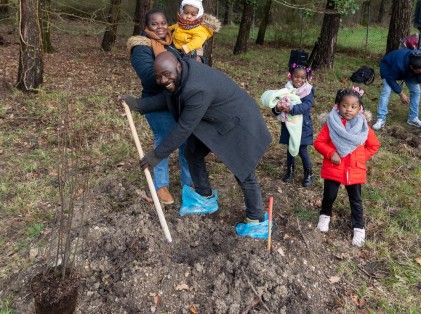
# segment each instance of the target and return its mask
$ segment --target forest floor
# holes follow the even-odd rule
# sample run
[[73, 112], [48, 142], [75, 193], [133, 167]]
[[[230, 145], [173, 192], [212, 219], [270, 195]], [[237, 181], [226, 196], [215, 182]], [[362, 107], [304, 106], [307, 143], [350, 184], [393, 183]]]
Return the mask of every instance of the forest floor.
[[[270, 253], [266, 241], [237, 237], [233, 226], [243, 218], [244, 208], [241, 192], [232, 175], [213, 154], [207, 160], [212, 183], [219, 193], [219, 211], [209, 216], [179, 216], [180, 190], [176, 158], [171, 159], [171, 186], [176, 202], [163, 208], [173, 241], [169, 244], [162, 231], [143, 174], [139, 169], [135, 146], [123, 111], [115, 101], [118, 94], [140, 95], [140, 84], [131, 66], [125, 48], [126, 37], [119, 38], [112, 53], [99, 50], [101, 35], [71, 31], [51, 34], [55, 53], [45, 55], [44, 85], [38, 94], [24, 95], [14, 89], [17, 74], [19, 47], [16, 29], [4, 26], [1, 31], [8, 44], [0, 46], [0, 92], [1, 96], [0, 129], [3, 134], [0, 151], [0, 176], [5, 178], [1, 186], [1, 222], [0, 292], [2, 313], [33, 313], [34, 305], [30, 287], [31, 279], [45, 267], [46, 253], [53, 225], [51, 217], [61, 204], [57, 194], [57, 127], [60, 122], [60, 106], [67, 102], [71, 104], [80, 127], [79, 140], [89, 143], [91, 166], [90, 188], [81, 192], [86, 199], [76, 198], [75, 241], [80, 236], [84, 242], [76, 254], [76, 264], [82, 280], [76, 313], [382, 313], [395, 307], [393, 302], [388, 305], [386, 300], [400, 302], [395, 293], [382, 282], [389, 277], [396, 279], [381, 250], [373, 244], [381, 238], [385, 220], [367, 219], [368, 245], [361, 249], [352, 246], [348, 201], [343, 188], [337, 202], [340, 209], [336, 213], [329, 233], [323, 234], [315, 229], [322, 196], [322, 180], [318, 177], [322, 158], [312, 151], [315, 183], [309, 189], [301, 186], [302, 169], [299, 165], [294, 183], [286, 184], [281, 181], [286, 149], [278, 144], [279, 126], [268, 111], [261, 110], [275, 139], [259, 165], [258, 173], [265, 201], [273, 195], [275, 226]], [[275, 65], [268, 60], [265, 69], [259, 64], [259, 77], [255, 77], [254, 56], [237, 57], [230, 54], [232, 46], [216, 41], [214, 51], [214, 66], [226, 72], [258, 99], [260, 93], [281, 83], [278, 64], [287, 62], [289, 49], [279, 50], [282, 55]], [[400, 141], [397, 152], [405, 150], [412, 158], [408, 165], [419, 172], [420, 150], [420, 132], [413, 128], [396, 126], [383, 135]], [[145, 152], [152, 148], [152, 137], [145, 119], [136, 114], [135, 119]], [[396, 261], [405, 263], [419, 256], [419, 232], [410, 243], [404, 241], [401, 250], [409, 258]], [[405, 309], [415, 309], [420, 305], [419, 294], [421, 286], [418, 275], [406, 290], [412, 301]], [[366, 193], [373, 193], [382, 186], [379, 170], [370, 172], [374, 178]], [[316, 100], [322, 105], [338, 86], [330, 86]], [[379, 200], [369, 197], [365, 202], [366, 207], [375, 206]], [[257, 48], [257, 54], [265, 54], [273, 47]], [[65, 28], [74, 30], [80, 25], [69, 21]], [[321, 72], [319, 87], [329, 77]], [[419, 264], [410, 264], [414, 272], [420, 272]], [[320, 105], [314, 112], [314, 118], [323, 110]], [[316, 134], [320, 127], [316, 122]]]

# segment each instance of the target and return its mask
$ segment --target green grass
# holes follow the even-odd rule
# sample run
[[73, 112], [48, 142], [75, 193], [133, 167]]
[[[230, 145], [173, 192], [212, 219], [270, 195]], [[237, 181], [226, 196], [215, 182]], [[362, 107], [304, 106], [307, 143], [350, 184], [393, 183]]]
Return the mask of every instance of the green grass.
[[38, 223], [35, 223], [26, 228], [28, 229], [26, 231], [27, 236], [31, 239], [35, 238], [41, 233], [42, 229], [42, 225]]

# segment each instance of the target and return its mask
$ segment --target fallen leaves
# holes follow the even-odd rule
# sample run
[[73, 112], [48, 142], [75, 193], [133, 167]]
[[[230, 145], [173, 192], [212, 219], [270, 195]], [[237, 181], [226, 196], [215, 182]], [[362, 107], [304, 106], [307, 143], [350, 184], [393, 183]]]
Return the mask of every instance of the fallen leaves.
[[192, 314], [201, 314], [199, 312], [194, 305], [191, 305], [189, 309]]
[[334, 258], [335, 257], [339, 260], [343, 260], [351, 258], [349, 257], [351, 256], [347, 253], [337, 253], [339, 254], [334, 254]]
[[338, 276], [332, 276], [329, 278], [329, 282], [332, 284], [338, 283], [340, 281], [340, 277]]
[[354, 293], [351, 297], [355, 305], [360, 308], [364, 307], [368, 304], [367, 303], [364, 298], [360, 298], [356, 295]]
[[421, 265], [421, 257], [417, 257], [416, 259], [415, 257], [415, 261], [420, 265]]
[[160, 295], [156, 294], [153, 298], [153, 303], [154, 301], [155, 306], [160, 306], [162, 302]]
[[187, 284], [183, 283], [178, 285], [175, 288], [176, 291], [182, 291], [184, 290], [189, 291], [190, 289], [190, 288]]
[[350, 297], [352, 301], [358, 308], [362, 309], [367, 307], [367, 301], [362, 297], [360, 297], [352, 291], [348, 291], [347, 290], [346, 295]]
[[135, 193], [143, 199], [150, 203], [153, 203], [153, 199], [151, 197], [147, 196], [147, 195], [145, 191], [140, 189], [136, 189]]
[[284, 257], [285, 255], [285, 254], [282, 248], [279, 248], [277, 251], [280, 255]]

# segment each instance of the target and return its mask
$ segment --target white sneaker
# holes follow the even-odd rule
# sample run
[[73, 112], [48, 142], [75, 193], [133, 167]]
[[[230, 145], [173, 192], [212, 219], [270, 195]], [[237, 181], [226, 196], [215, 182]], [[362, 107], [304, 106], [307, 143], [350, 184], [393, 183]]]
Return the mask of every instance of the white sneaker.
[[379, 130], [385, 126], [386, 122], [386, 120], [384, 119], [378, 119], [377, 122], [371, 127], [375, 130]]
[[413, 126], [420, 128], [421, 128], [421, 122], [418, 117], [417, 118], [410, 120], [408, 118], [407, 123], [407, 124]]
[[324, 215], [323, 214], [319, 216], [319, 220], [317, 225], [317, 229], [318, 229], [323, 232], [328, 232], [329, 228], [329, 225], [331, 217], [330, 216]]
[[365, 229], [355, 228], [354, 229], [354, 235], [352, 240], [352, 244], [356, 246], [361, 247], [364, 245], [365, 239]]

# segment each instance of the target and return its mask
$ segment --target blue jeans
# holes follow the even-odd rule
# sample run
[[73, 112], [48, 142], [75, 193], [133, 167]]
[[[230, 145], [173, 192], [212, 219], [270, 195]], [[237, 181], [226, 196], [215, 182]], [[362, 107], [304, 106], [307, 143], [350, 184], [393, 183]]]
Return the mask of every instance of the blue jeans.
[[[418, 118], [419, 112], [420, 90], [419, 82], [415, 79], [404, 80], [410, 92], [409, 98], [410, 96], [409, 111], [408, 120], [412, 120]], [[388, 105], [390, 97], [392, 90], [388, 83], [383, 78], [383, 88], [380, 97], [378, 108], [377, 118], [385, 120], [388, 112]]]
[[[154, 148], [156, 148], [166, 137], [175, 126], [176, 122], [172, 114], [167, 111], [161, 111], [144, 114], [152, 130], [154, 137]], [[169, 181], [168, 158], [165, 158], [153, 168], [153, 179], [156, 190], [162, 187], [169, 186]], [[179, 156], [180, 178], [181, 184], [192, 185], [192, 180], [189, 171], [188, 165], [184, 153], [185, 143], [179, 149]]]

